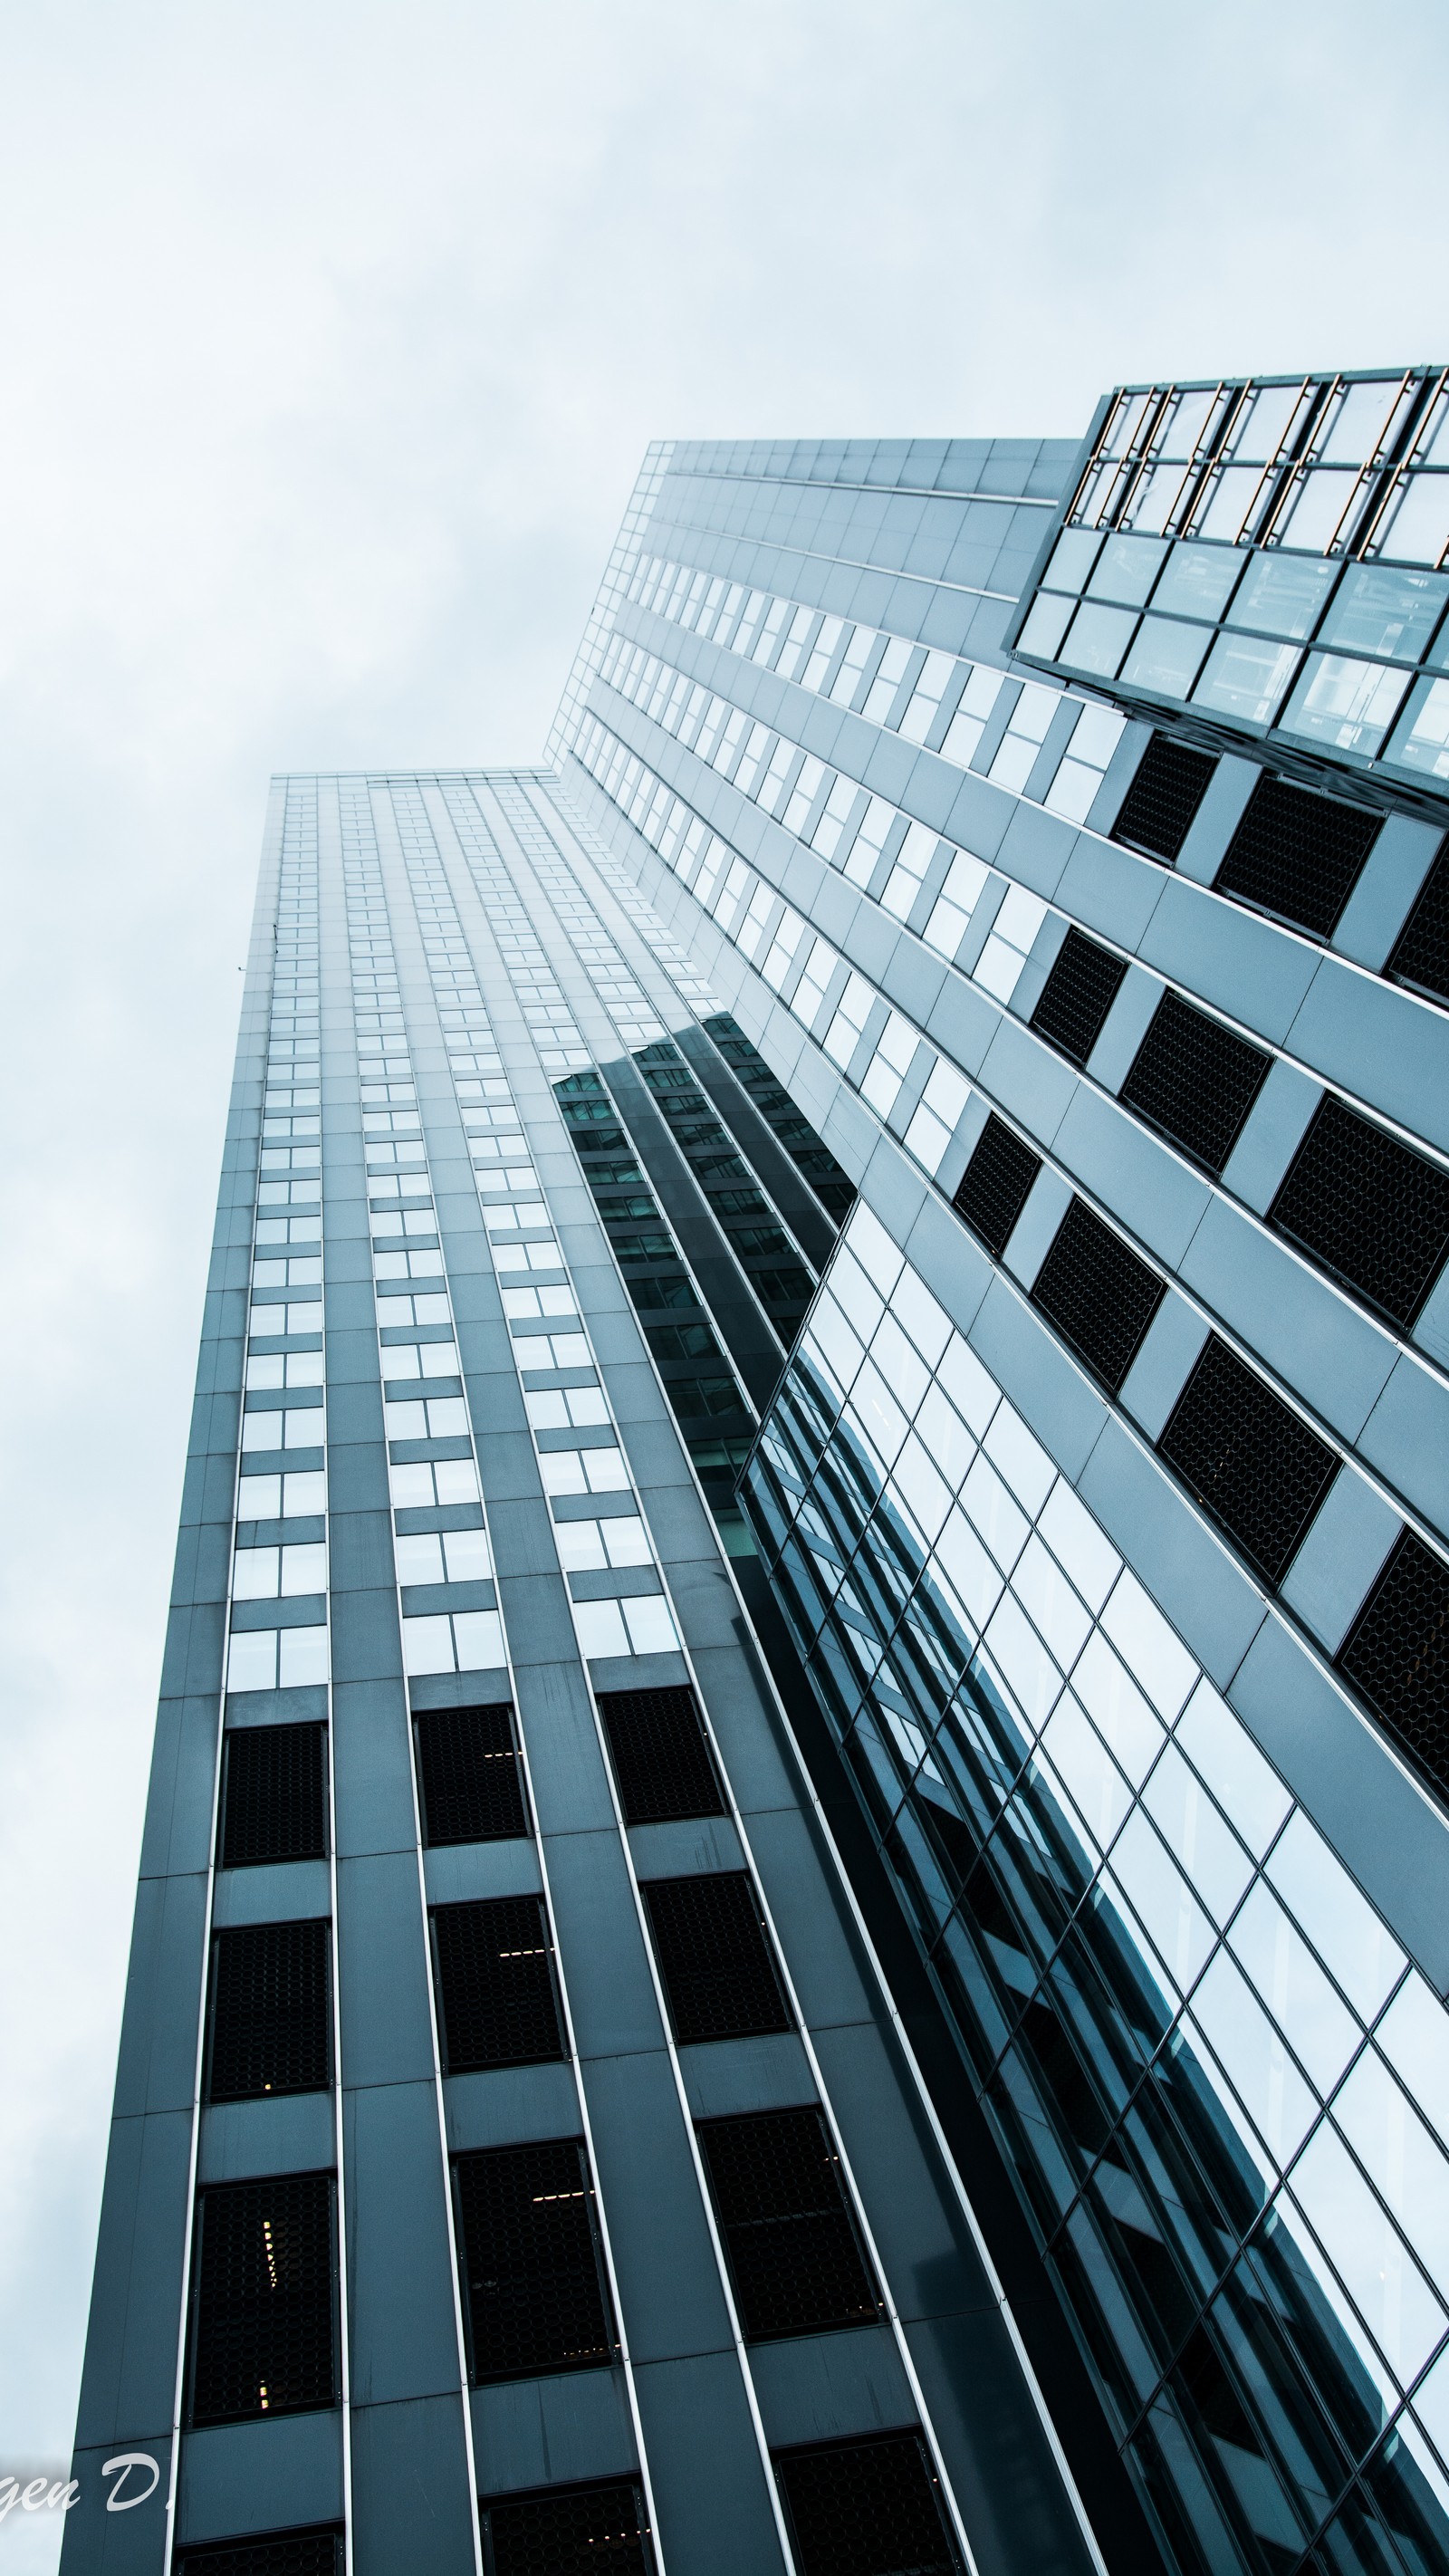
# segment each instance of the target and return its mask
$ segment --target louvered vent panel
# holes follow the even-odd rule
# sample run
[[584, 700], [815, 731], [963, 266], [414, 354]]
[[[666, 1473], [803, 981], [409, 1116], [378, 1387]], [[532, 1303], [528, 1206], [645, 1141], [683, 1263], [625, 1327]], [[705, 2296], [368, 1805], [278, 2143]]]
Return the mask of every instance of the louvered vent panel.
[[321, 1723], [231, 1729], [225, 1737], [220, 1865], [226, 1867], [323, 1857], [327, 1848], [326, 1728]]
[[1441, 1792], [1449, 1796], [1449, 1567], [1411, 1531], [1403, 1532], [1339, 1655], [1340, 1668], [1402, 1741]]
[[1332, 1451], [1215, 1335], [1211, 1335], [1159, 1440], [1159, 1448], [1208, 1512], [1217, 1519], [1270, 1582], [1279, 1582], [1328, 1486], [1337, 1463]]
[[994, 1258], [1000, 1258], [1041, 1167], [1040, 1159], [993, 1113], [981, 1134], [952, 1202], [957, 1211]]
[[839, 2160], [818, 2109], [802, 2108], [702, 2122], [698, 2134], [725, 2242], [744, 2332], [751, 2339], [777, 2338], [876, 2322], [881, 2314], [840, 2180]]
[[440, 2031], [446, 2073], [455, 2074], [508, 2064], [547, 2061], [563, 2055], [546, 1915], [540, 1897], [524, 1896], [437, 1907], [432, 1916]]
[[343, 2535], [339, 2529], [314, 2527], [207, 2544], [181, 2550], [174, 2561], [179, 2576], [341, 2576], [343, 2564]]
[[581, 2140], [557, 2140], [460, 2156], [454, 2165], [460, 2258], [470, 2335], [474, 2384], [601, 2366], [614, 2360], [615, 2344], [597, 2247], [591, 2176]]
[[1125, 961], [1111, 954], [1073, 926], [1067, 933], [1030, 1018], [1030, 1026], [1077, 1066], [1084, 1066], [1095, 1045], [1126, 972]]
[[207, 2098], [215, 2102], [324, 2088], [331, 2082], [329, 1924], [323, 1919], [226, 1929], [213, 1941]]
[[1439, 999], [1449, 999], [1449, 847], [1442, 847], [1387, 965], [1387, 973]]
[[1330, 936], [1347, 902], [1383, 817], [1264, 774], [1257, 782], [1214, 882], [1217, 892], [1233, 895], [1325, 939]]
[[939, 2486], [919, 2436], [907, 2432], [861, 2442], [830, 2443], [777, 2455], [775, 2466], [788, 2513], [800, 2576], [958, 2576], [959, 2563], [941, 2505]]
[[1165, 992], [1120, 1092], [1122, 1099], [1212, 1173], [1222, 1172], [1269, 1069], [1270, 1057], [1171, 991]]
[[1046, 1255], [1031, 1293], [1035, 1303], [1112, 1392], [1120, 1387], [1164, 1294], [1164, 1283], [1082, 1200], [1074, 1198]]
[[335, 2402], [333, 2186], [331, 2176], [314, 2174], [208, 2187], [198, 2195], [193, 2276], [191, 2419], [196, 2424], [236, 2421], [330, 2405]]
[[1131, 783], [1111, 833], [1113, 839], [1171, 864], [1177, 859], [1217, 766], [1216, 759], [1160, 733], [1153, 734]]
[[641, 2494], [631, 2482], [620, 2481], [594, 2487], [559, 2489], [500, 2499], [484, 2508], [485, 2555], [490, 2576], [610, 2576], [643, 2576], [653, 2563], [647, 2544]]
[[661, 1689], [600, 1693], [599, 1704], [625, 1820], [632, 1825], [725, 1813], [725, 1806], [711, 1751], [691, 1690], [685, 1686]]
[[648, 1882], [642, 1885], [660, 1975], [680, 2044], [789, 2029], [791, 2023], [774, 1966], [757, 1896], [747, 1872], [714, 1874]]
[[1400, 1325], [1409, 1326], [1417, 1316], [1449, 1250], [1449, 1173], [1329, 1095], [1321, 1103], [1269, 1212], [1271, 1222], [1313, 1254], [1322, 1264]]
[[424, 1842], [428, 1847], [521, 1836], [528, 1830], [518, 1752], [513, 1733], [511, 1708], [505, 1704], [420, 1712], [414, 1718]]

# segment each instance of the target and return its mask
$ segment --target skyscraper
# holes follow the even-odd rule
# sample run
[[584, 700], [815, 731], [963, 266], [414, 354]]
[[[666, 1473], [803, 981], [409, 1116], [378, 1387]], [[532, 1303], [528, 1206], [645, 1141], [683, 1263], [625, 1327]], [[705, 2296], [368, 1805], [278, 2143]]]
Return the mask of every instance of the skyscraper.
[[1449, 2564], [1449, 2034], [1445, 2025], [1449, 969], [1449, 384], [1419, 370], [1117, 391], [1084, 441], [657, 446], [645, 461], [541, 769], [279, 780], [263, 860], [183, 1513], [81, 2412], [66, 2567], [202, 2571], [710, 2569], [1420, 2571]]

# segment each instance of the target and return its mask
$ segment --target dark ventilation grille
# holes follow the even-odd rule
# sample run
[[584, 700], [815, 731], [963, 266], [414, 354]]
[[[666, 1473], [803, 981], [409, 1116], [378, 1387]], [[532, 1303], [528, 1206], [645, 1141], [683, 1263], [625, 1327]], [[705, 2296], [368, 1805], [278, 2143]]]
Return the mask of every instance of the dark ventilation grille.
[[198, 2195], [192, 2295], [191, 2421], [200, 2425], [329, 2406], [335, 2402], [333, 2181], [329, 2175], [312, 2174], [209, 2187]]
[[1164, 993], [1121, 1090], [1120, 1098], [1215, 1175], [1222, 1171], [1269, 1069], [1270, 1057], [1170, 991]]
[[991, 1114], [952, 1199], [957, 1212], [993, 1256], [999, 1259], [1013, 1230], [1041, 1166], [1040, 1159], [1001, 1120]]
[[1340, 1668], [1403, 1742], [1442, 1793], [1449, 1793], [1449, 1567], [1412, 1532], [1403, 1532], [1339, 1655]]
[[174, 2563], [179, 2576], [340, 2576], [343, 2564], [342, 2533], [337, 2527], [309, 2528], [212, 2543], [180, 2550]]
[[1449, 848], [1442, 848], [1388, 962], [1387, 973], [1439, 999], [1449, 999]]
[[421, 1712], [414, 1719], [418, 1756], [418, 1779], [424, 1843], [430, 1847], [520, 1836], [528, 1830], [517, 1749], [512, 1732], [511, 1708], [505, 1704]]
[[1239, 898], [1325, 939], [1330, 936], [1347, 902], [1383, 817], [1263, 774], [1258, 780], [1214, 882], [1215, 890]]
[[706, 2121], [699, 2125], [698, 2135], [724, 2237], [744, 2333], [751, 2339], [777, 2338], [877, 2322], [881, 2313], [840, 2180], [839, 2161], [818, 2109], [804, 2108]]
[[1126, 972], [1126, 962], [1110, 953], [1073, 926], [1068, 931], [1030, 1018], [1030, 1026], [1076, 1065], [1084, 1066], [1095, 1045]]
[[635, 1825], [725, 1813], [725, 1805], [710, 1748], [691, 1689], [683, 1687], [601, 1693], [598, 1700], [626, 1824]]
[[1154, 733], [1131, 782], [1111, 834], [1113, 839], [1169, 863], [1176, 862], [1217, 765], [1215, 757], [1182, 745], [1161, 732]]
[[220, 1865], [226, 1867], [323, 1857], [327, 1848], [326, 1728], [321, 1723], [230, 1729], [225, 1736]]
[[1409, 1327], [1417, 1316], [1449, 1250], [1449, 1174], [1330, 1095], [1322, 1101], [1269, 1212], [1271, 1222], [1397, 1323]]
[[681, 2044], [785, 2030], [792, 2026], [774, 1966], [757, 1896], [747, 1872], [652, 1881], [642, 1885], [657, 1961], [677, 2039]]
[[632, 2483], [617, 2482], [595, 2487], [547, 2490], [537, 2494], [501, 2499], [483, 2508], [483, 2528], [487, 2576], [610, 2576], [645, 2576], [653, 2562], [647, 2548], [641, 2493]]
[[208, 2097], [212, 2102], [325, 2088], [331, 2081], [329, 1927], [325, 1920], [304, 1920], [226, 1930], [214, 1936], [210, 2006]]
[[1124, 1379], [1164, 1293], [1164, 1284], [1080, 1198], [1074, 1198], [1046, 1255], [1031, 1293], [1032, 1300], [1114, 1394]]
[[1271, 1584], [1279, 1582], [1336, 1469], [1334, 1453], [1215, 1335], [1211, 1335], [1161, 1436], [1158, 1447], [1207, 1511], [1222, 1525]]
[[558, 2140], [465, 2155], [454, 2162], [459, 2251], [470, 2340], [470, 2369], [474, 2384], [601, 2366], [614, 2360], [615, 2344], [597, 2244], [592, 2182], [582, 2141]]
[[531, 1895], [437, 1907], [431, 1917], [444, 2070], [454, 2074], [509, 2064], [551, 2060], [563, 2055], [547, 1923], [541, 1898]]
[[919, 2435], [907, 2432], [866, 2441], [832, 2443], [776, 2455], [775, 2467], [787, 2510], [800, 2576], [957, 2576], [959, 2560], [949, 2535], [937, 2480]]

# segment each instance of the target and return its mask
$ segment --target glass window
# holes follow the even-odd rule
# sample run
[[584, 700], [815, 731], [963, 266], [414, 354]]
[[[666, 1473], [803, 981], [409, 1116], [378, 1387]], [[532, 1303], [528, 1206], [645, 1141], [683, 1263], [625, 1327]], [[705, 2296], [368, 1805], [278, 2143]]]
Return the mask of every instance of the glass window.
[[1449, 2322], [1395, 2229], [1335, 2133], [1323, 2123], [1291, 2171], [1292, 2190], [1402, 2386], [1412, 2380]]
[[1242, 1896], [1252, 1874], [1253, 1862], [1230, 1830], [1174, 1742], [1169, 1742], [1148, 1780], [1143, 1800], [1182, 1866], [1194, 1888], [1220, 1926], [1226, 1922]]
[[922, 935], [927, 943], [948, 959], [953, 959], [969, 924], [972, 912], [986, 884], [989, 873], [984, 863], [967, 853], [956, 853]]
[[1219, 1949], [1193, 1995], [1192, 2016], [1201, 2027], [1280, 2169], [1290, 2161], [1317, 2114], [1318, 2105], [1280, 2037], [1230, 1956]]
[[1145, 601], [1168, 548], [1166, 539], [1143, 535], [1118, 535], [1107, 538], [1087, 586], [1087, 597], [1126, 606], [1141, 606]]
[[1064, 1478], [1057, 1479], [1039, 1520], [1039, 1531], [1078, 1589], [1092, 1610], [1099, 1610], [1121, 1568], [1121, 1559]]
[[1253, 557], [1226, 616], [1228, 625], [1253, 627], [1281, 637], [1302, 640], [1312, 633], [1324, 603], [1339, 574], [1338, 564], [1277, 553]]
[[1005, 673], [985, 665], [976, 665], [970, 674], [941, 746], [942, 755], [963, 766], [967, 765], [975, 754], [1006, 679]]
[[1449, 592], [1449, 577], [1387, 566], [1355, 564], [1348, 568], [1319, 632], [1319, 642], [1357, 653], [1414, 660], [1424, 651]]
[[1067, 667], [1109, 677], [1116, 674], [1137, 622], [1130, 611], [1085, 603], [1077, 612], [1059, 657]]
[[868, 626], [855, 626], [830, 691], [831, 703], [847, 705], [853, 701], [861, 680], [862, 673], [878, 641], [878, 631]]
[[1054, 661], [1058, 655], [1062, 637], [1072, 613], [1073, 602], [1068, 597], [1047, 593], [1039, 596], [1031, 607], [1018, 638], [1016, 649], [1021, 654]]
[[1385, 665], [1316, 652], [1310, 655], [1279, 725], [1281, 731], [1370, 758], [1376, 754], [1395, 717], [1409, 683], [1409, 673]]
[[938, 1170], [971, 1095], [968, 1084], [955, 1067], [938, 1058], [929, 1077], [920, 1101], [905, 1132], [906, 1148], [934, 1175]]
[[816, 621], [817, 612], [809, 607], [800, 606], [796, 608], [775, 666], [778, 674], [785, 679], [794, 678], [804, 657], [806, 640]]
[[1073, 1685], [1133, 1786], [1138, 1788], [1164, 1742], [1162, 1725], [1120, 1661], [1100, 1633], [1093, 1633], [1073, 1673]]
[[1198, 1667], [1135, 1577], [1124, 1569], [1102, 1614], [1102, 1626], [1149, 1697], [1168, 1722], [1176, 1717], [1198, 1676]]
[[1062, 1695], [1043, 1732], [1040, 1749], [1047, 1754], [1064, 1781], [1098, 1850], [1106, 1850], [1125, 1820], [1132, 1803], [1132, 1793], [1070, 1690]]
[[942, 697], [957, 667], [955, 657], [949, 653], [933, 650], [928, 655], [899, 726], [902, 737], [923, 744], [939, 710]]
[[1322, 552], [1335, 541], [1347, 510], [1359, 492], [1359, 478], [1353, 471], [1316, 465], [1303, 474], [1277, 532], [1284, 544], [1293, 548]]
[[1267, 1863], [1268, 1875], [1363, 2018], [1372, 2019], [1406, 1965], [1401, 1949], [1301, 1809], [1295, 1812]]
[[838, 646], [844, 621], [838, 616], [827, 616], [823, 620], [800, 679], [800, 685], [813, 691], [820, 688]]
[[1215, 1943], [1211, 1924], [1182, 1873], [1139, 1807], [1129, 1818], [1113, 1850], [1110, 1874], [1120, 1883], [1179, 1992], [1185, 1992], [1200, 1973]]
[[1068, 528], [1060, 535], [1042, 579], [1044, 587], [1077, 595], [1085, 585], [1102, 542], [1100, 536], [1085, 529]]
[[1417, 1971], [1411, 1969], [1378, 2027], [1376, 2038], [1411, 2094], [1426, 2113], [1444, 2143], [1449, 2146], [1449, 2013]]
[[861, 712], [870, 720], [879, 723], [885, 720], [916, 648], [905, 638], [891, 637], [887, 642]]
[[1425, 2266], [1440, 2287], [1449, 2286], [1449, 2163], [1382, 2059], [1370, 2048], [1360, 2057], [1332, 2105], [1333, 2115]]
[[1367, 464], [1379, 450], [1392, 408], [1396, 408], [1401, 379], [1383, 379], [1353, 384], [1343, 389], [1332, 425], [1320, 451], [1325, 460], [1334, 464]]
[[1256, 641], [1249, 637], [1224, 633], [1216, 637], [1203, 674], [1193, 692], [1193, 703], [1220, 711], [1235, 720], [1254, 725], [1269, 725], [1288, 688], [1301, 655], [1295, 647]]
[[1244, 566], [1245, 557], [1234, 549], [1191, 539], [1173, 545], [1150, 603], [1155, 614], [1199, 618], [1214, 622], [1221, 616]]
[[1439, 562], [1449, 542], [1449, 473], [1420, 471], [1411, 477], [1384, 534], [1377, 542], [1377, 551], [1389, 557], [1433, 565]]
[[1251, 1850], [1260, 1858], [1292, 1807], [1289, 1793], [1225, 1702], [1205, 1678], [1200, 1681], [1180, 1721], [1175, 1739], [1210, 1787]]
[[1449, 779], [1449, 681], [1425, 679], [1416, 684], [1409, 704], [1384, 757], [1392, 763], [1438, 779]]

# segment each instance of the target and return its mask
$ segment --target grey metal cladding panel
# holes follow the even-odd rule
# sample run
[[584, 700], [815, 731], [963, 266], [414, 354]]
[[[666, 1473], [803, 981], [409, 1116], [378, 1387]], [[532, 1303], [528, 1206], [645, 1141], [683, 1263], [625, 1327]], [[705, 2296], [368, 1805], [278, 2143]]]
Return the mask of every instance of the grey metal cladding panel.
[[1320, 1276], [1226, 1200], [1214, 1197], [1180, 1266], [1180, 1277], [1349, 1443], [1356, 1440], [1388, 1380], [1396, 1350], [1389, 1336]]
[[968, 2533], [980, 2576], [1086, 2576], [1094, 2563], [1073, 2510], [999, 2310], [974, 2311], [907, 2324], [907, 2339]]
[[219, 1697], [222, 1683], [225, 1625], [225, 1603], [217, 1602], [175, 1607], [169, 1612], [162, 1664], [161, 1694], [166, 1697], [195, 1695]]
[[647, 1955], [617, 1829], [548, 1836], [546, 1852], [561, 1967], [567, 1988], [576, 2044], [581, 2060], [664, 2051], [664, 2036]]
[[738, 1637], [725, 1648], [703, 1648], [693, 1656], [694, 1669], [735, 1800], [746, 1820], [784, 1808], [795, 1809], [800, 1795], [792, 1766], [777, 1735], [766, 1685], [756, 1665], [753, 1648], [745, 1646], [746, 1625], [737, 1611]]
[[415, 2083], [383, 2081], [343, 2092], [352, 2405], [442, 2394], [459, 2383], [453, 2268], [436, 2096], [430, 2066], [426, 2080]]
[[1322, 961], [1319, 952], [1308, 943], [1175, 876], [1169, 876], [1138, 952], [1144, 961], [1242, 1024], [1279, 1043], [1286, 1041]]
[[559, 1836], [614, 1827], [614, 1813], [581, 1663], [576, 1658], [534, 1664], [517, 1671], [518, 1714], [528, 1755], [530, 1782], [540, 1827], [547, 1834]]
[[476, 2565], [476, 2506], [470, 2490], [462, 2395], [456, 2385], [452, 2391], [401, 2403], [361, 2404], [354, 2393], [350, 2432], [351, 2452], [352, 2558], [354, 2576], [398, 2576], [399, 2569], [426, 2569], [428, 2576], [473, 2576]]
[[913, 2086], [904, 2077], [892, 2043], [880, 2029], [863, 2023], [827, 2027], [816, 2034], [816, 2049], [831, 2106], [890, 2289], [902, 2319], [955, 2314], [970, 2308], [994, 2308], [994, 2295], [965, 2216], [939, 2157], [927, 2116]]
[[1285, 1603], [1300, 1617], [1331, 1655], [1337, 1651], [1358, 1608], [1402, 1527], [1397, 1513], [1350, 1467], [1338, 1475], [1297, 1551], [1280, 1589]]
[[505, 2068], [448, 2077], [443, 2082], [448, 2151], [455, 2154], [497, 2146], [577, 2135], [582, 2125], [573, 2072], [567, 2061]]
[[1080, 1476], [1110, 1415], [1097, 1388], [1011, 1284], [998, 1275], [992, 1279], [965, 1336], [1014, 1406], [1063, 1472], [1074, 1479]]
[[170, 2433], [174, 2397], [183, 2256], [188, 2214], [191, 2120], [188, 2111], [113, 2121], [110, 2135], [77, 2426], [77, 2445], [137, 2443], [152, 2449]]
[[827, 2026], [868, 2023], [882, 2012], [876, 1984], [832, 1874], [828, 1873], [812, 1821], [801, 1809], [781, 1809], [752, 1819], [750, 1834], [758, 1874], [807, 2028], [814, 2034]]
[[1287, 1032], [1287, 1041], [1301, 1060], [1417, 1134], [1441, 1147], [1449, 1147], [1449, 1014], [1395, 986], [1333, 958], [1325, 958]]
[[1270, 1615], [1226, 1693], [1230, 1702], [1438, 1993], [1449, 1994], [1449, 1923], [1442, 1901], [1449, 1825], [1417, 1784], [1410, 1780], [1370, 1725], [1305, 1653], [1280, 1618]]
[[[347, 1683], [335, 1681], [332, 1689], [334, 1796], [338, 1852], [342, 1855], [414, 1851], [415, 1827], [407, 1713], [401, 1680], [394, 1678]], [[325, 1698], [317, 1714], [326, 1714]]]
[[[399, 1617], [395, 1591], [390, 1588], [337, 1592], [332, 1598], [331, 1659], [334, 1687], [385, 1680], [401, 1681], [402, 1668]], [[370, 1488], [375, 1495], [375, 1482], [369, 1477]]]
[[540, 1664], [552, 1665], [569, 1658], [575, 1650], [573, 1625], [568, 1606], [568, 1595], [561, 1572], [516, 1574], [501, 1580], [500, 1590], [509, 1645], [521, 1689], [524, 1670]]
[[194, 2091], [206, 1900], [206, 1876], [199, 1874], [142, 1879], [137, 1890], [115, 2091], [116, 2117], [181, 2109], [189, 2117]]
[[1083, 830], [1072, 844], [1058, 885], [1057, 900], [1076, 921], [1134, 952], [1138, 950], [1162, 895], [1165, 879], [1161, 868], [1114, 844]]
[[433, 2063], [427, 1982], [427, 1955], [415, 1853], [413, 1848], [340, 1859], [337, 1866], [337, 1937], [341, 1966], [341, 2061], [347, 2085], [391, 2086], [433, 2078]]
[[[62, 2576], [162, 2576], [168, 2529], [165, 2507], [170, 2470], [171, 2444], [169, 2426], [164, 2434], [152, 2434], [143, 2445], [159, 2465], [159, 2481], [147, 2503], [112, 2515], [107, 2509], [107, 2498], [113, 2494], [118, 2480], [103, 2476], [103, 2468], [115, 2445], [110, 2439], [74, 2451], [70, 2470], [80, 2489], [72, 2508], [64, 2515], [60, 2562]], [[143, 2491], [147, 2472], [132, 2472], [130, 2483], [137, 2494]]]
[[210, 1855], [218, 1726], [218, 1697], [211, 1696], [163, 1698], [158, 1706], [140, 1861], [140, 1877], [206, 1871]]
[[982, 1058], [978, 1074], [983, 1086], [1010, 1116], [1014, 1117], [1045, 1145], [1050, 1147], [1079, 1087], [1075, 1070], [1011, 1017], [1002, 1015], [991, 1043]]
[[1064, 1164], [1171, 1269], [1184, 1264], [1215, 1201], [1207, 1183], [1127, 1112], [1086, 1083], [1079, 1083], [1051, 1142]]
[[643, 2366], [636, 2373], [636, 2390], [656, 2506], [661, 2559], [667, 2567], [703, 2576], [786, 2576], [765, 2473], [753, 2431], [738, 2361], [732, 2351]]
[[895, 2339], [887, 2327], [878, 2327], [760, 2344], [751, 2351], [751, 2368], [767, 2441], [772, 2448], [870, 2435], [889, 2428], [913, 2426], [919, 2411]]
[[342, 2430], [340, 2409], [277, 2417], [270, 2421], [209, 2428], [187, 2434], [183, 2439], [178, 2501], [179, 2538], [187, 2541], [257, 2532], [341, 2519], [343, 2508]]
[[395, 1567], [390, 1516], [376, 1509], [334, 1510], [330, 1515], [328, 1572], [333, 1599], [344, 1594], [385, 1590], [390, 1596], [395, 1586]]
[[1223, 1544], [1194, 1511], [1160, 1467], [1116, 1418], [1109, 1415], [1078, 1486], [1081, 1496], [1218, 1686], [1224, 1689], [1266, 1614], [1262, 1597]]
[[202, 2110], [197, 2175], [201, 2184], [255, 2176], [316, 2171], [331, 2167], [336, 2159], [333, 2095], [326, 2091], [209, 2105]]
[[583, 2071], [598, 2184], [607, 2221], [629, 2351], [635, 2364], [732, 2349], [732, 2330], [702, 2201], [686, 2125], [668, 2060], [662, 2050], [643, 2057], [594, 2060]]
[[1449, 1386], [1413, 1356], [1401, 1355], [1357, 1445], [1361, 1452], [1409, 1502], [1442, 1532], [1449, 1532]]
[[213, 1924], [219, 1929], [248, 1924], [319, 1918], [331, 1914], [331, 1877], [328, 1862], [319, 1859], [219, 1869], [213, 1885]]
[[480, 2494], [485, 2498], [532, 2487], [627, 2476], [638, 2464], [624, 2372], [617, 2368], [574, 2372], [480, 2388], [472, 2393], [473, 2439]]

